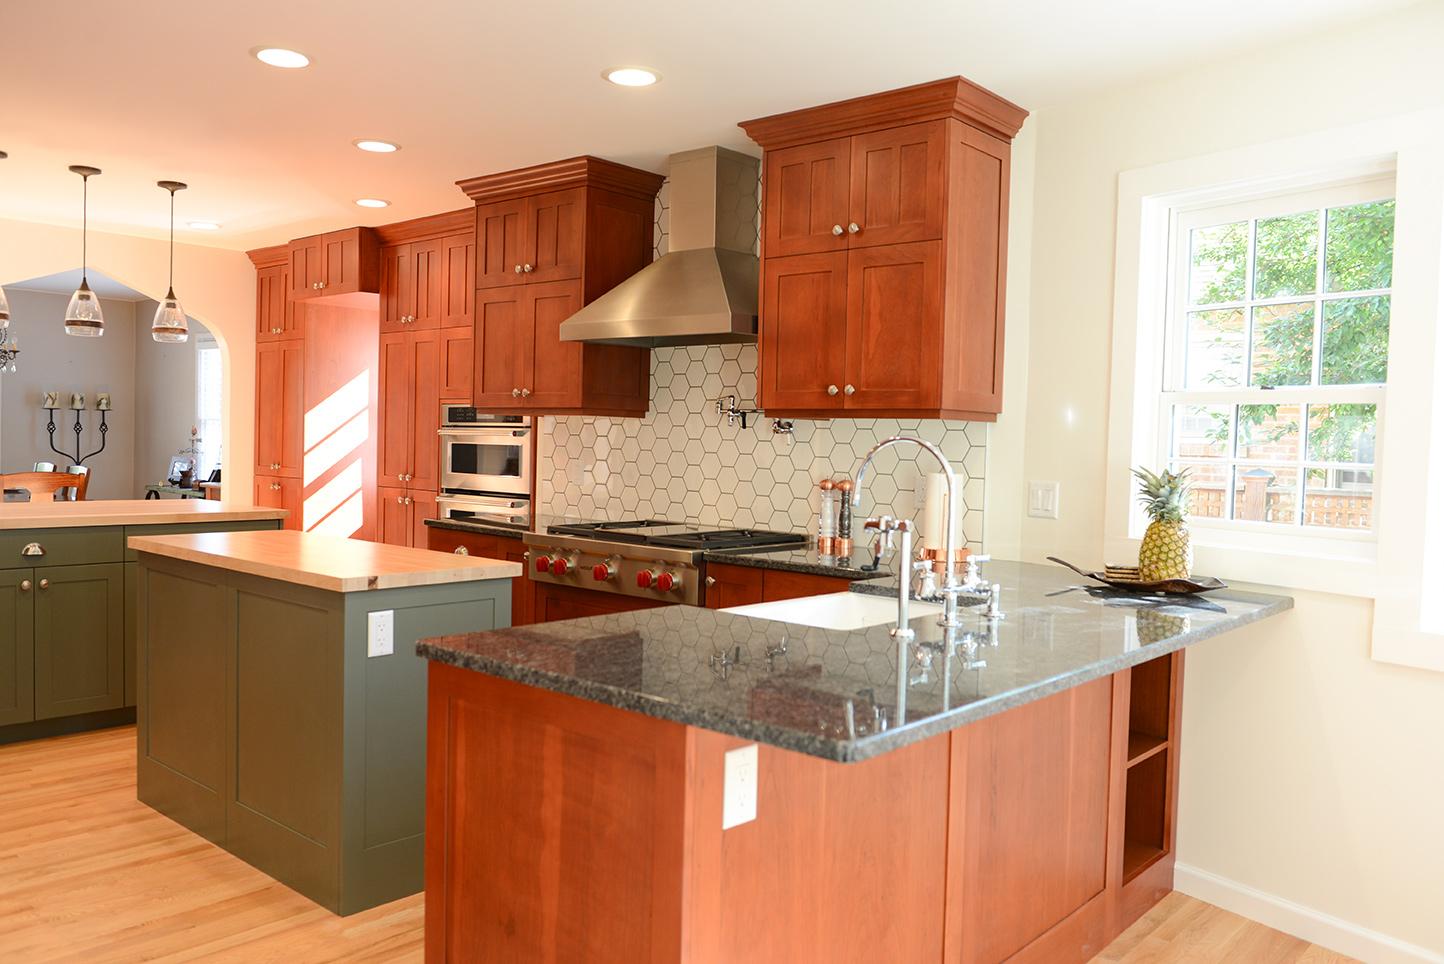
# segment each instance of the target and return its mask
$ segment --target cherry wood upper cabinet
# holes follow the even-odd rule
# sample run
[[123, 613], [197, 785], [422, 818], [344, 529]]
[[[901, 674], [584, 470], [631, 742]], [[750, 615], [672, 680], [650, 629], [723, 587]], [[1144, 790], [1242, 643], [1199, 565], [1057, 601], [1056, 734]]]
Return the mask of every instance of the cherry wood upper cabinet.
[[385, 245], [381, 250], [380, 305], [380, 331], [390, 332], [404, 330], [407, 318], [414, 305], [415, 280], [409, 244]]
[[279, 263], [259, 267], [257, 271], [257, 317], [256, 336], [258, 342], [301, 337], [300, 316], [291, 297], [289, 269], [289, 263]]
[[474, 292], [476, 287], [476, 238], [473, 231], [441, 238], [440, 324], [444, 327], [471, 327], [473, 323]]
[[[806, 417], [877, 416], [994, 420], [1001, 409], [1010, 144], [1028, 113], [960, 76], [874, 95], [745, 122], [740, 125], [764, 150], [763, 212], [758, 400], [769, 415]], [[841, 366], [832, 345], [843, 344]]]
[[437, 329], [382, 333], [380, 340], [379, 413], [379, 475], [381, 483], [434, 492], [438, 484], [439, 454], [437, 431], [440, 416], [441, 334]]
[[474, 339], [472, 328], [445, 327], [440, 330], [440, 399], [450, 401], [471, 401], [473, 392]]
[[258, 344], [256, 363], [257, 380], [255, 474], [298, 478], [302, 475], [304, 358], [302, 342], [297, 339]]
[[650, 352], [643, 348], [563, 342], [558, 335], [562, 321], [652, 261], [653, 210], [661, 176], [593, 157], [579, 157], [526, 169], [473, 178], [457, 183], [476, 202], [475, 283], [472, 398], [478, 408], [548, 414], [644, 415], [649, 403]]
[[292, 241], [290, 245], [291, 276], [293, 299], [301, 300], [359, 293], [377, 293], [380, 289], [380, 246], [374, 230], [366, 227], [355, 227]]

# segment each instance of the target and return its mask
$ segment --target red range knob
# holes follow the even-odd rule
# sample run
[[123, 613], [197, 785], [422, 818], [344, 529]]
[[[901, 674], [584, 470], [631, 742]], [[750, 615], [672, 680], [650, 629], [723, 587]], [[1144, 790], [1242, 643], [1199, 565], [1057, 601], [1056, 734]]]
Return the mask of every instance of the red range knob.
[[681, 587], [681, 578], [670, 572], [662, 572], [657, 579], [657, 588], [664, 592], [669, 592]]
[[614, 575], [614, 571], [613, 567], [604, 563], [593, 566], [592, 575], [595, 581], [605, 581], [609, 579]]
[[645, 569], [639, 571], [636, 578], [637, 586], [640, 588], [648, 589], [652, 587], [656, 579], [656, 574], [650, 570]]
[[542, 573], [548, 572], [551, 567], [552, 563], [551, 557], [544, 555], [539, 555], [535, 561], [535, 568], [537, 572]]
[[573, 566], [570, 560], [564, 557], [556, 557], [551, 564], [551, 570], [554, 575], [561, 576], [568, 574], [572, 570]]

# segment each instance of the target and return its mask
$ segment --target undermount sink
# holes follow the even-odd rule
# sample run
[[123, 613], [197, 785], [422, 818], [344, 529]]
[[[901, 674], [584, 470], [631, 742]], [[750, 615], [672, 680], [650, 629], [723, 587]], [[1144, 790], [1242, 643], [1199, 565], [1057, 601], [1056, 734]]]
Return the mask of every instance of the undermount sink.
[[[754, 618], [774, 620], [832, 630], [856, 630], [878, 625], [896, 623], [898, 602], [895, 596], [880, 596], [849, 592], [838, 592], [829, 594], [727, 608], [721, 611]], [[909, 604], [909, 617], [936, 616], [943, 611], [941, 605], [915, 601]]]

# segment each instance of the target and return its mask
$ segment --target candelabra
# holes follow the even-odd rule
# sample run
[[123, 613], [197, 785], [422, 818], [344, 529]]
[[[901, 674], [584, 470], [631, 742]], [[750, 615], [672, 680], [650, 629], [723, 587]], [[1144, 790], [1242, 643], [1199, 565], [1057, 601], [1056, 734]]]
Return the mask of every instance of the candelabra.
[[[17, 370], [16, 359], [20, 352], [17, 341], [10, 335], [8, 314], [0, 314], [0, 374], [7, 370], [13, 373]], [[3, 304], [3, 295], [0, 295], [0, 304]]]
[[[100, 414], [100, 423], [98, 429], [100, 436], [100, 446], [94, 451], [81, 456], [82, 437], [84, 430], [81, 414], [87, 406], [84, 393], [73, 393], [68, 407], [76, 413], [73, 427], [75, 448], [72, 465], [84, 465], [85, 461], [100, 454], [104, 451], [108, 429], [106, 418], [111, 406], [111, 396], [107, 393], [99, 393], [96, 398], [96, 409]], [[71, 454], [58, 448], [55, 443], [55, 435], [58, 427], [55, 421], [55, 413], [59, 407], [59, 392], [45, 392], [43, 406], [49, 412], [47, 428], [50, 449], [62, 458], [71, 459]]]

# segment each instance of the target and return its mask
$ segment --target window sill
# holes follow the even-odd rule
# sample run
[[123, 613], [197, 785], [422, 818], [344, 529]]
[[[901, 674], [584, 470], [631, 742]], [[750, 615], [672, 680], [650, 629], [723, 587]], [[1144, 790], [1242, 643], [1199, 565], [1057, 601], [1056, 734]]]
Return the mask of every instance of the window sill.
[[[1236, 582], [1373, 599], [1376, 595], [1378, 570], [1374, 543], [1320, 538], [1316, 547], [1286, 551], [1274, 548], [1221, 543], [1208, 538], [1213, 532], [1193, 530], [1195, 572], [1215, 576], [1227, 582]], [[1119, 561], [1137, 558], [1140, 539], [1108, 539], [1106, 559]]]

